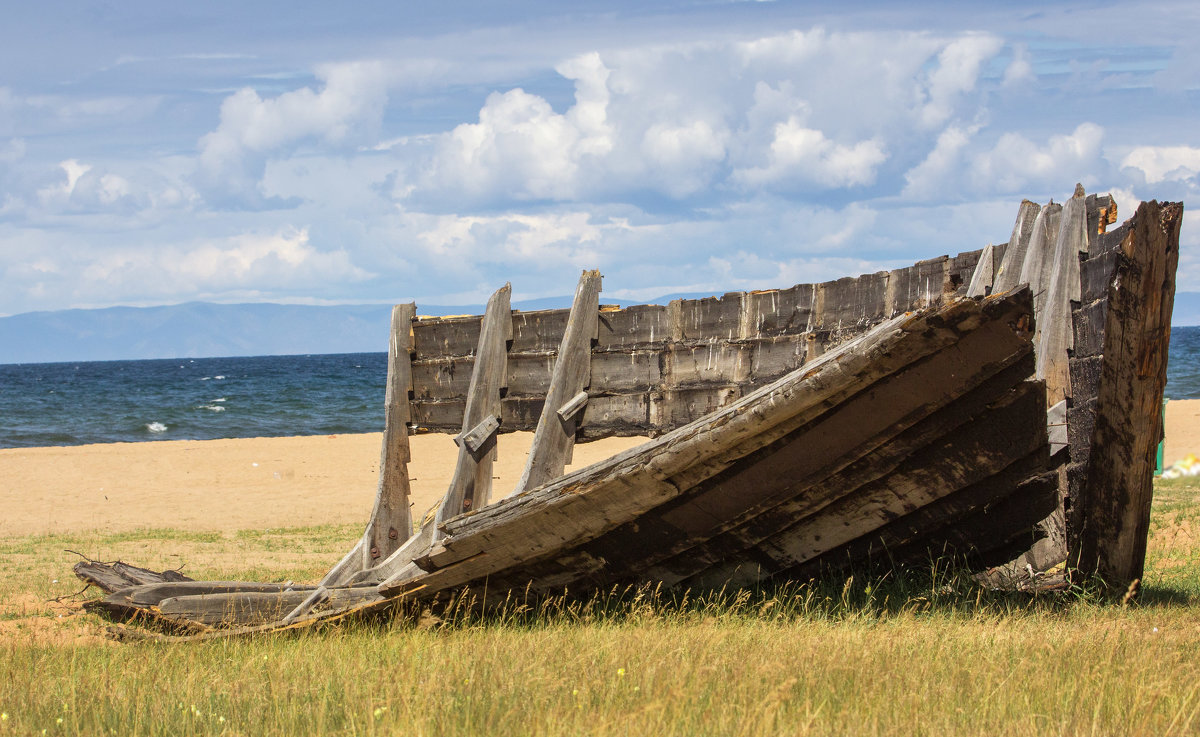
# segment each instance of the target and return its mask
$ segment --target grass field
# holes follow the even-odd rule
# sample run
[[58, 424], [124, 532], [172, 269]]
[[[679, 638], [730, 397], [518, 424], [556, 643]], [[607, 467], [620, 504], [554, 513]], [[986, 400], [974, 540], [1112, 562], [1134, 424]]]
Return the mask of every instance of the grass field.
[[1123, 606], [1085, 591], [1037, 598], [989, 593], [955, 572], [931, 569], [900, 578], [824, 582], [699, 600], [644, 591], [615, 592], [586, 603], [553, 602], [533, 610], [516, 604], [484, 619], [464, 607], [445, 616], [310, 634], [196, 644], [117, 644], [103, 638], [103, 620], [79, 610], [78, 587], [69, 570], [78, 553], [107, 561], [118, 558], [154, 567], [179, 567], [196, 578], [315, 580], [361, 530], [344, 526], [246, 532], [229, 535], [156, 530], [116, 535], [46, 536], [0, 540], [0, 735], [199, 734], [249, 735], [328, 734], [460, 735], [563, 734], [731, 735], [736, 734], [1194, 734], [1200, 731], [1200, 483], [1182, 479], [1158, 484], [1143, 593], [1139, 602]]

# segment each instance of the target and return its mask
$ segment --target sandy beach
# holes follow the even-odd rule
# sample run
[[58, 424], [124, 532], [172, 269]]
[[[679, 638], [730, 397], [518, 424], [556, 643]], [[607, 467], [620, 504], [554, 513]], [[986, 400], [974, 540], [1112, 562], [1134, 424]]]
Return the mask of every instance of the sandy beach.
[[[223, 531], [333, 523], [366, 523], [377, 486], [381, 434], [193, 441], [172, 441], [0, 450], [0, 537], [89, 530], [116, 532], [144, 528]], [[450, 435], [428, 434], [410, 438], [413, 515], [422, 515], [438, 501], [448, 485], [457, 449]], [[1168, 465], [1192, 452], [1200, 456], [1200, 400], [1171, 401], [1167, 407], [1165, 461]], [[533, 433], [514, 433], [501, 435], [499, 460], [495, 468], [494, 499], [513, 488], [522, 470]], [[612, 438], [576, 446], [572, 468], [585, 466], [645, 441], [640, 438]]]

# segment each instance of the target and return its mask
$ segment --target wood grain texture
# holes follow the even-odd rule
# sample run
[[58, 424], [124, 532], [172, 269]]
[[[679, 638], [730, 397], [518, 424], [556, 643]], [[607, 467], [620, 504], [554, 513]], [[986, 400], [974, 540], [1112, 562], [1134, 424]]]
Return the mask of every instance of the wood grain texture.
[[[468, 433], [490, 416], [502, 417], [501, 397], [500, 393], [505, 381], [507, 344], [513, 333], [510, 304], [511, 285], [507, 284], [490, 297], [481, 326], [462, 423], [462, 433]], [[436, 526], [464, 512], [482, 508], [488, 503], [492, 482], [492, 452], [497, 439], [493, 433], [488, 443], [473, 452], [465, 446], [460, 448], [453, 477], [436, 517]]]
[[1041, 209], [1039, 205], [1028, 200], [1023, 200], [1018, 209], [1018, 213], [1002, 260], [996, 270], [993, 285], [993, 292], [1004, 292], [1015, 288], [1020, 282], [1021, 273], [1027, 253], [1034, 225]]
[[1162, 399], [1166, 378], [1166, 365], [1183, 208], [1182, 203], [1143, 202], [1121, 244], [1121, 258], [1109, 290], [1107, 320], [1097, 406], [1086, 481], [1078, 502], [1078, 531], [1071, 541], [1071, 559], [1082, 572], [1099, 576], [1106, 584], [1121, 589], [1142, 576], [1152, 496], [1156, 446], [1162, 437]]
[[575, 397], [583, 392], [580, 410], [588, 397], [584, 390], [590, 385], [592, 345], [597, 336], [599, 300], [602, 279], [599, 270], [583, 271], [576, 290], [573, 303], [558, 351], [550, 384], [523, 473], [510, 495], [518, 495], [560, 476], [570, 461], [578, 427], [583, 418], [574, 412], [568, 417], [560, 417], [559, 410]]
[[356, 573], [372, 566], [394, 553], [412, 535], [412, 522], [409, 501], [410, 485], [407, 465], [410, 459], [408, 425], [410, 421], [409, 394], [413, 384], [411, 368], [412, 326], [416, 308], [414, 303], [395, 305], [392, 310], [385, 395], [385, 422], [380, 459], [380, 473], [375, 502], [364, 534], [347, 555], [327, 573], [320, 583], [324, 586], [333, 586], [346, 582]]

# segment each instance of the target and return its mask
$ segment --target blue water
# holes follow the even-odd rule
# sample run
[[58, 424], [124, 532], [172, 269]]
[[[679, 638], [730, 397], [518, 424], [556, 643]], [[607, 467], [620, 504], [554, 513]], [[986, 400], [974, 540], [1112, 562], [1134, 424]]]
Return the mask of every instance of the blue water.
[[[382, 353], [0, 365], [0, 448], [179, 439], [205, 439], [375, 432], [382, 430], [387, 353]], [[1200, 327], [1181, 327], [1172, 330], [1166, 396], [1171, 399], [1200, 399]]]
[[0, 448], [157, 440], [226, 438], [353, 433], [382, 431], [387, 353], [283, 356], [0, 365]]

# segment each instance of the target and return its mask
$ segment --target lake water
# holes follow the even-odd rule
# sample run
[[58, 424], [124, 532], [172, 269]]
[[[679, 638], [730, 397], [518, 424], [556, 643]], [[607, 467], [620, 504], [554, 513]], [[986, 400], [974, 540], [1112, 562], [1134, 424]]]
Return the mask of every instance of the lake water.
[[[179, 439], [207, 439], [376, 432], [382, 430], [387, 353], [377, 353], [0, 365], [0, 448]], [[1166, 396], [1171, 399], [1200, 399], [1200, 327], [1173, 328], [1169, 357]]]

